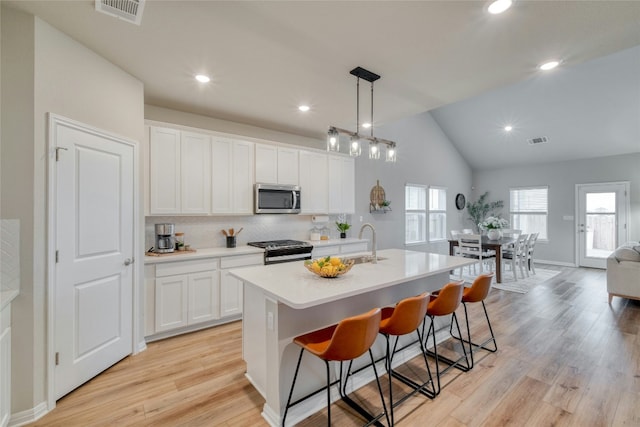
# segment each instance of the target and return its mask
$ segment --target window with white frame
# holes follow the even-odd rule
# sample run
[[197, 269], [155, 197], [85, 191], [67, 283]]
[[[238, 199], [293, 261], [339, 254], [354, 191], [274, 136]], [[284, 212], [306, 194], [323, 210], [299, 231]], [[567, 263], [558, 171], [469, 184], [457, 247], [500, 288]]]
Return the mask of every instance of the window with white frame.
[[435, 187], [429, 187], [429, 241], [437, 241], [446, 239], [446, 189]]
[[523, 234], [539, 233], [538, 240], [548, 240], [547, 228], [548, 206], [548, 187], [530, 187], [528, 188], [514, 188], [510, 189], [510, 212], [511, 228], [522, 230]]
[[422, 185], [406, 184], [405, 189], [405, 244], [411, 244], [426, 243], [426, 232], [427, 226], [426, 222], [427, 214], [427, 187]]

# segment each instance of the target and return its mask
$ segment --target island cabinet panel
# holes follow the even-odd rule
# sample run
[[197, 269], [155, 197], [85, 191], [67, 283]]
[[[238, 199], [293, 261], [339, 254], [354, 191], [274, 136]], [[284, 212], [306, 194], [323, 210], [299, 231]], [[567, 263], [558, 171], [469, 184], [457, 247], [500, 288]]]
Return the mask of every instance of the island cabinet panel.
[[323, 153], [305, 151], [301, 151], [299, 155], [299, 181], [301, 188], [301, 213], [305, 214], [328, 213], [329, 206], [328, 169], [327, 155]]
[[8, 426], [11, 414], [11, 324], [11, 306], [9, 303], [0, 313], [0, 427]]

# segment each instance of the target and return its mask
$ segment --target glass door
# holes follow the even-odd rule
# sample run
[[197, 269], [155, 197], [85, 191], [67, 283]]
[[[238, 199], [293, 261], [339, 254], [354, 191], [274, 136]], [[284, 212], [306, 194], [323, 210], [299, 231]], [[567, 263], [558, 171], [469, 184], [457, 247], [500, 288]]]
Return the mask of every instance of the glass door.
[[613, 183], [609, 184], [577, 184], [578, 207], [577, 228], [578, 236], [578, 262], [579, 266], [598, 268], [606, 268], [606, 258], [622, 243], [628, 239], [627, 214], [629, 210], [628, 189], [629, 183]]

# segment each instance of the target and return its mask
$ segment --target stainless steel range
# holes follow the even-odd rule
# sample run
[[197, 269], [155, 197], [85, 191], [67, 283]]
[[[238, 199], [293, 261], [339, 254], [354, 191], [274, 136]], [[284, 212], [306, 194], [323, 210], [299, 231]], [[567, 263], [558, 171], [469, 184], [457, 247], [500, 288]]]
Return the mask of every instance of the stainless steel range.
[[311, 244], [302, 241], [292, 240], [272, 240], [274, 241], [248, 242], [248, 245], [265, 249], [264, 258], [264, 263], [265, 265], [311, 259], [311, 254], [313, 247]]

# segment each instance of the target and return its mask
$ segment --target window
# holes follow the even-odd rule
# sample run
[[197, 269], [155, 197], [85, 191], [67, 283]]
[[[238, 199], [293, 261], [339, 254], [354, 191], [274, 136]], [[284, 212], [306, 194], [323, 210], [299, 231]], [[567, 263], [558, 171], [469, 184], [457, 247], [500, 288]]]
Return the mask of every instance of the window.
[[405, 188], [405, 244], [414, 244], [426, 242], [427, 194], [427, 187], [418, 185], [407, 184]]
[[510, 209], [511, 227], [515, 229], [521, 229], [523, 234], [539, 233], [538, 240], [547, 240], [548, 192], [548, 187], [535, 187], [533, 188], [524, 188], [510, 189]]
[[446, 188], [429, 187], [429, 241], [446, 240]]

